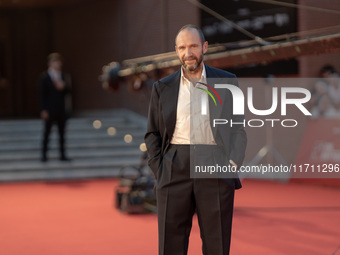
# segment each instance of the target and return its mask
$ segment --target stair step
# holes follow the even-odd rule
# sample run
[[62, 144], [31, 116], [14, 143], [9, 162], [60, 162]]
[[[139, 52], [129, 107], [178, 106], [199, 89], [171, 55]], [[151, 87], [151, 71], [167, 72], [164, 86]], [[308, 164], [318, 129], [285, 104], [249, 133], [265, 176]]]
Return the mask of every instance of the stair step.
[[[141, 152], [138, 148], [132, 147], [134, 148], [117, 148], [113, 150], [108, 150], [104, 148], [94, 149], [75, 150], [73, 149], [67, 151], [67, 154], [70, 158], [75, 159], [90, 158], [94, 158], [98, 159], [108, 157], [116, 157], [114, 158], [130, 155], [138, 158], [141, 156]], [[11, 161], [26, 161], [33, 160], [40, 161], [40, 150], [39, 152], [31, 150], [26, 151], [14, 153], [10, 152], [5, 152], [0, 154], [0, 164], [5, 162], [7, 163]], [[59, 153], [57, 149], [55, 149], [48, 152], [49, 159], [59, 159]]]
[[[73, 118], [69, 120], [67, 125], [66, 140], [67, 155], [73, 160], [69, 162], [63, 162], [59, 161], [58, 138], [59, 140], [56, 124], [53, 128], [50, 137], [49, 149], [48, 154], [49, 158], [49, 162], [40, 162], [41, 144], [43, 127], [43, 123], [40, 119], [28, 120], [9, 120], [1, 121], [0, 128], [0, 182], [16, 181], [74, 179], [85, 178], [94, 178], [117, 177], [122, 166], [127, 165], [139, 165], [141, 161], [141, 157], [142, 153], [139, 148], [140, 144], [144, 142], [144, 136], [146, 128], [146, 118], [127, 110], [121, 109], [116, 111], [100, 112], [93, 112], [92, 115], [84, 115], [80, 118]], [[101, 128], [97, 129], [93, 127], [93, 120], [100, 120], [102, 124]], [[133, 138], [132, 142], [128, 143], [124, 141], [124, 136], [129, 133]], [[115, 135], [110, 136], [106, 130], [110, 127], [114, 127], [116, 131]]]
[[[110, 139], [122, 139], [126, 134], [130, 134], [134, 137], [144, 137], [146, 131], [142, 130], [127, 130], [123, 131], [119, 131], [114, 135], [110, 135], [105, 132], [97, 132], [93, 131], [85, 132], [66, 132], [66, 141], [89, 140], [100, 140], [105, 139], [103, 140]], [[21, 143], [25, 142], [38, 141], [42, 139], [42, 133], [35, 132], [35, 133], [30, 134], [14, 135], [14, 134], [3, 136], [5, 137], [0, 137], [0, 148], [4, 144], [11, 143], [15, 144], [16, 143]], [[50, 141], [59, 139], [57, 132], [52, 132], [50, 136]]]
[[61, 170], [39, 171], [20, 172], [10, 173], [8, 172], [4, 173], [0, 173], [0, 182], [31, 181], [37, 181], [68, 180], [77, 179], [100, 178], [109, 178], [118, 177], [120, 168], [103, 168], [94, 170], [86, 169], [80, 169], [76, 171], [70, 170]]
[[[113, 139], [108, 139], [101, 141], [78, 141], [75, 143], [71, 143], [67, 142], [67, 148], [72, 149], [98, 148], [114, 148], [122, 146], [123, 147], [131, 147], [138, 146], [142, 143], [144, 142], [144, 141], [141, 137], [137, 139], [135, 138], [131, 143], [127, 143], [121, 140], [114, 141]], [[33, 142], [27, 142], [23, 143], [18, 146], [17, 144], [9, 144], [5, 146], [4, 145], [0, 146], [0, 152], [12, 151], [16, 152], [17, 151], [36, 150], [40, 150], [41, 148], [41, 143], [40, 141], [37, 141]], [[58, 149], [58, 146], [57, 141], [52, 141], [49, 145], [50, 150], [51, 149]]]
[[[92, 124], [88, 123], [89, 124], [81, 125], [77, 125], [73, 124], [69, 125], [66, 126], [67, 132], [74, 132], [99, 131], [103, 130], [102, 131], [106, 132], [107, 128], [112, 127], [116, 128], [118, 130], [116, 131], [125, 130], [131, 130], [135, 129], [135, 130], [140, 128], [140, 126], [136, 124], [125, 124], [117, 125], [113, 123], [109, 124], [110, 123], [104, 123], [99, 129], [95, 129]], [[20, 134], [26, 135], [24, 134], [41, 133], [43, 130], [43, 125], [41, 122], [40, 124], [34, 125], [25, 125], [9, 127], [4, 128], [1, 123], [0, 130], [0, 135], [13, 134], [11, 135]], [[57, 125], [53, 125], [53, 130], [57, 130]]]
[[82, 169], [94, 169], [112, 167], [120, 167], [126, 165], [131, 164], [135, 165], [140, 163], [140, 158], [131, 157], [130, 155], [125, 157], [120, 157], [119, 159], [105, 158], [95, 160], [91, 158], [79, 160], [73, 160], [69, 162], [65, 162], [57, 160], [49, 160], [48, 162], [30, 161], [22, 161], [12, 162], [5, 165], [0, 165], [0, 172], [11, 171], [17, 171], [38, 170], [45, 170], [47, 171], [51, 169], [57, 170], [56, 169], [72, 170], [81, 168]]

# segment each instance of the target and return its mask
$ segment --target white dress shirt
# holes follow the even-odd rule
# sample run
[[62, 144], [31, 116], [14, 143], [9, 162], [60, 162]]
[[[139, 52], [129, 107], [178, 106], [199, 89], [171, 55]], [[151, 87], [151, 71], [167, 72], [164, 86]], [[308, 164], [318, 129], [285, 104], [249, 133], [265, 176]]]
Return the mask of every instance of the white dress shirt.
[[[185, 77], [183, 73], [183, 69], [181, 69], [181, 76], [179, 88], [177, 108], [177, 115], [174, 133], [170, 143], [173, 144], [216, 144], [211, 129], [210, 122], [209, 107], [206, 115], [202, 115], [202, 99], [208, 102], [208, 94], [204, 91], [198, 88], [208, 89], [205, 85], [198, 83], [194, 84]], [[204, 65], [199, 82], [206, 83], [206, 71]]]

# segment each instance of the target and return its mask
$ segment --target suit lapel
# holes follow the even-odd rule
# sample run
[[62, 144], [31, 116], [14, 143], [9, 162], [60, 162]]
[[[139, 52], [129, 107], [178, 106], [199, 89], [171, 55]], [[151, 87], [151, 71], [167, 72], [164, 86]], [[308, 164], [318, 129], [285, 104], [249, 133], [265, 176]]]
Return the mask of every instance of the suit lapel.
[[164, 83], [165, 85], [162, 92], [162, 100], [161, 98], [162, 105], [163, 119], [164, 119], [167, 132], [169, 138], [171, 138], [174, 132], [176, 122], [177, 114], [177, 106], [179, 89], [180, 81], [180, 69], [174, 76], [171, 80], [166, 83]]

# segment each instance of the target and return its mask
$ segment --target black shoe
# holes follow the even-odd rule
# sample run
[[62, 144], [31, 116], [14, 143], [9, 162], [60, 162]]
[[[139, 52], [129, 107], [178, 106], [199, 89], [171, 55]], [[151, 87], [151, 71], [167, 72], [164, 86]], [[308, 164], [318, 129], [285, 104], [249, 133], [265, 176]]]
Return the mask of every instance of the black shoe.
[[69, 162], [71, 161], [71, 159], [67, 157], [63, 156], [64, 157], [60, 157], [60, 161]]

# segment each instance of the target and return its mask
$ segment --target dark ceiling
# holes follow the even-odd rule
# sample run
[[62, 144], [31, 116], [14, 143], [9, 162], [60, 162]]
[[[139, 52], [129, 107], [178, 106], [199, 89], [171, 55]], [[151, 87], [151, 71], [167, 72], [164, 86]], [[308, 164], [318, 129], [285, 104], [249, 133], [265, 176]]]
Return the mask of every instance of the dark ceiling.
[[22, 8], [51, 7], [56, 7], [83, 3], [92, 1], [94, 0], [0, 0], [0, 9], [3, 8]]

